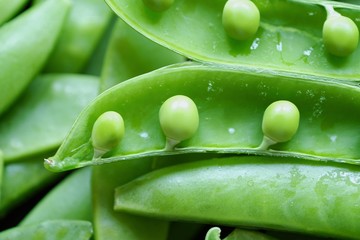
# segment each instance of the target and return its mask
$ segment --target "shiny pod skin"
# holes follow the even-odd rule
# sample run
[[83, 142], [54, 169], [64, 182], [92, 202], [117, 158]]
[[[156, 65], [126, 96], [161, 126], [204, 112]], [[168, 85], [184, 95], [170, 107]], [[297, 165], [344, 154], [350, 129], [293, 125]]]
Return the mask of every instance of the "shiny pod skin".
[[[280, 0], [276, 1], [262, 0], [252, 0], [260, 12], [260, 25], [254, 35], [246, 40], [236, 40], [225, 31], [222, 18], [224, 7], [228, 0], [213, 1], [210, 5], [207, 0], [175, 1], [172, 7], [163, 12], [158, 13], [150, 10], [143, 4], [142, 0], [106, 0], [106, 2], [118, 16], [135, 29], [148, 38], [191, 59], [198, 61], [230, 65], [234, 68], [245, 66], [256, 68], [262, 68], [301, 73], [311, 73], [315, 75], [332, 76], [345, 80], [359, 80], [360, 76], [359, 60], [360, 56], [360, 47], [355, 48], [352, 54], [344, 58], [340, 58], [329, 53], [325, 48], [323, 40], [322, 29], [327, 17], [326, 6], [330, 6], [336, 11], [349, 18], [360, 28], [359, 16], [360, 12], [360, 5], [332, 1], [318, 0]], [[245, 28], [250, 28], [258, 22], [253, 18]], [[341, 41], [341, 36], [338, 34], [337, 38]]]
[[[152, 156], [187, 153], [226, 153], [291, 156], [316, 160], [334, 161], [360, 164], [360, 126], [359, 122], [360, 96], [360, 88], [329, 78], [317, 78], [311, 75], [282, 74], [281, 72], [268, 71], [254, 72], [248, 69], [236, 70], [198, 64], [182, 64], [161, 69], [123, 82], [102, 93], [82, 111], [69, 134], [55, 155], [45, 160], [45, 166], [54, 171], [62, 171], [79, 167]], [[164, 101], [175, 95], [185, 95], [192, 99], [197, 105], [199, 116], [199, 126], [194, 136], [182, 142], [172, 151], [164, 151], [166, 138], [160, 126], [159, 111]], [[262, 120], [265, 109], [274, 101], [286, 99], [296, 105], [301, 116], [298, 130], [290, 141], [273, 145], [270, 150], [257, 150], [263, 138]], [[109, 110], [121, 113], [126, 127], [126, 133], [120, 144], [99, 159], [93, 162], [94, 151], [90, 141], [92, 127], [97, 117], [104, 112]]]
[[343, 238], [358, 239], [360, 232], [359, 224], [360, 218], [360, 167], [334, 163], [317, 162], [291, 158], [261, 157], [246, 156], [212, 159], [176, 165], [151, 172], [127, 184], [117, 187], [115, 195], [115, 211], [150, 216], [155, 218], [183, 220], [243, 227], [255, 227], [291, 231]]

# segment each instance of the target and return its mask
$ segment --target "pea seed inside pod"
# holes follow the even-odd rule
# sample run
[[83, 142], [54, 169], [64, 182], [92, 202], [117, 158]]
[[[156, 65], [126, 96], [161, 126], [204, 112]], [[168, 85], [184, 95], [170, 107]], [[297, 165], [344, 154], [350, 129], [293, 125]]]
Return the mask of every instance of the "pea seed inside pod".
[[144, 4], [149, 8], [155, 11], [162, 12], [160, 11], [164, 11], [171, 7], [171, 6], [174, 2], [174, 0], [143, 0]]
[[235, 39], [240, 40], [245, 40], [250, 38], [254, 36], [258, 29], [260, 24], [260, 14], [258, 9], [256, 5], [252, 1], [248, 0], [228, 0], [225, 5], [223, 11], [222, 20], [223, 26], [228, 35]]
[[327, 51], [336, 56], [342, 57], [350, 55], [351, 53], [355, 51], [358, 45], [359, 39], [359, 31], [356, 25], [353, 20], [347, 17], [343, 16], [339, 14], [330, 14], [325, 22], [323, 26], [323, 41]]
[[112, 111], [107, 111], [100, 115], [95, 122], [93, 126], [91, 138], [94, 149], [94, 159], [101, 157], [101, 156], [114, 148], [119, 144], [122, 139], [124, 135], [125, 129], [124, 122], [122, 117], [119, 113]]
[[262, 128], [264, 135], [263, 141], [259, 148], [265, 150], [271, 145], [276, 143], [289, 141], [296, 133], [299, 125], [300, 114], [298, 108], [292, 102], [285, 100], [281, 100], [274, 102], [267, 107], [263, 115]]
[[194, 135], [198, 128], [199, 124], [199, 116], [197, 107], [193, 100], [186, 96], [182, 95], [176, 95], [166, 100], [162, 105], [159, 112], [159, 118], [161, 127], [167, 139], [166, 150], [173, 150], [175, 146], [182, 141], [190, 138]]

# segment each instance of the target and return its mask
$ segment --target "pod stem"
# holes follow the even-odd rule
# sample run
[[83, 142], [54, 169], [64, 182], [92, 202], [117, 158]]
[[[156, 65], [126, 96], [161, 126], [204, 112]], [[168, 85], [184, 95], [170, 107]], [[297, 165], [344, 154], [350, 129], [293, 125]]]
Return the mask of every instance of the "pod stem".
[[327, 13], [327, 18], [329, 18], [335, 16], [341, 16], [341, 14], [334, 10], [333, 6], [329, 5], [325, 4], [327, 5], [324, 5], [325, 9]]
[[259, 150], [268, 150], [269, 146], [276, 144], [277, 142], [268, 137], [264, 135], [262, 142], [256, 149]]
[[165, 152], [166, 151], [172, 151], [174, 150], [176, 145], [180, 143], [181, 141], [173, 139], [167, 137], [166, 140]]

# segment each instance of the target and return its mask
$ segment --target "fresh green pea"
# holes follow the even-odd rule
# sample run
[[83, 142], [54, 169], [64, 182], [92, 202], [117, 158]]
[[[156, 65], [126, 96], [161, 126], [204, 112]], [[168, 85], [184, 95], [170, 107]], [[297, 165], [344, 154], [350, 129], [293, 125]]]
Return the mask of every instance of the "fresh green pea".
[[46, 221], [36, 224], [24, 226], [19, 226], [8, 229], [4, 231], [0, 232], [0, 239], [22, 240], [25, 239], [35, 240], [39, 239], [56, 240], [60, 239], [63, 240], [75, 240], [73, 239], [82, 240], [90, 240], [93, 232], [91, 222], [86, 221], [74, 220], [52, 220], [50, 221]]
[[24, 91], [26, 87], [44, 65], [46, 60], [53, 48], [60, 32], [66, 15], [69, 9], [70, 5], [68, 0], [50, 0], [45, 2], [37, 7], [32, 7], [23, 14], [20, 15], [0, 28], [0, 70], [1, 74], [0, 79], [0, 88], [2, 92], [0, 96], [0, 113], [4, 112], [20, 95]]
[[159, 112], [159, 118], [161, 127], [167, 138], [167, 144], [166, 149], [171, 150], [180, 142], [190, 138], [195, 134], [198, 128], [199, 124], [199, 116], [198, 111], [196, 105], [193, 100], [186, 96], [180, 95], [176, 95], [166, 100], [162, 105]]
[[174, 1], [175, 0], [143, 0], [144, 4], [151, 9], [155, 11], [164, 11], [171, 7], [173, 5]]
[[359, 31], [356, 25], [353, 20], [347, 17], [343, 16], [339, 14], [331, 14], [327, 19], [324, 24], [323, 29], [323, 38], [324, 44], [326, 48], [331, 54], [342, 57], [347, 56], [354, 52], [357, 48], [359, 40]]
[[281, 100], [274, 102], [267, 107], [264, 113], [262, 124], [262, 130], [264, 134], [262, 145], [261, 144], [260, 149], [267, 149], [269, 145], [275, 144], [276, 143], [289, 141], [296, 134], [299, 124], [300, 115], [299, 111], [296, 106], [292, 102], [284, 100]]
[[251, 38], [254, 36], [258, 29], [260, 24], [260, 14], [258, 9], [256, 5], [250, 0], [228, 0], [224, 7], [222, 18], [222, 22], [227, 33], [232, 37], [239, 40], [243, 40]]
[[[187, 63], [172, 66], [148, 73], [118, 84], [99, 95], [79, 116], [71, 131], [55, 155], [47, 160], [45, 166], [54, 171], [61, 171], [88, 165], [135, 159], [143, 157], [190, 153], [227, 153], [281, 156], [291, 156], [315, 160], [337, 161], [352, 164], [359, 164], [360, 154], [360, 126], [358, 122], [360, 115], [360, 90], [357, 86], [334, 81], [334, 79], [301, 74], [297, 75], [271, 71], [254, 72], [250, 69], [231, 69], [220, 66]], [[159, 123], [159, 110], [164, 99], [181, 93], [195, 101], [200, 113], [198, 131], [190, 138], [180, 143], [174, 151], [165, 151], [164, 146], [166, 139]], [[301, 111], [300, 127], [291, 141], [275, 144], [271, 151], [264, 151], [257, 148], [263, 137], [261, 127], [264, 111], [270, 103], [283, 98], [295, 103]], [[92, 161], [93, 148], [89, 141], [92, 129], [91, 125], [101, 113], [111, 111], [122, 112], [126, 126], [126, 135], [119, 146], [97, 161]]]
[[347, 239], [357, 239], [360, 233], [359, 223], [360, 219], [360, 170], [359, 166], [337, 163], [309, 161], [293, 158], [288, 158], [241, 156], [206, 160], [177, 165], [153, 171], [116, 189], [114, 210], [118, 211], [171, 220], [172, 219], [187, 221], [243, 227], [284, 230]]
[[[275, 1], [263, 0], [251, 0], [257, 7], [261, 17], [261, 26], [252, 38], [240, 42], [230, 38], [228, 33], [224, 29], [222, 21], [222, 14], [226, 1], [214, 1], [210, 4], [204, 0], [182, 1], [175, 1], [173, 6], [160, 16], [155, 14], [144, 14], [144, 11], [138, 11], [143, 0], [105, 0], [114, 12], [133, 28], [148, 38], [193, 60], [214, 64], [225, 64], [232, 68], [252, 67], [256, 72], [259, 68], [271, 69], [299, 73], [303, 73], [331, 77], [344, 80], [358, 80], [360, 76], [359, 60], [360, 56], [360, 47], [345, 59], [335, 57], [324, 50], [322, 31], [326, 16], [325, 6], [329, 5], [335, 7], [342, 14], [350, 18], [359, 26], [358, 17], [360, 13], [360, 6], [338, 2], [321, 0], [279, 0]], [[244, 4], [251, 2], [248, 0], [237, 0]]]
[[7, 114], [0, 121], [0, 144], [6, 162], [14, 161], [28, 156], [56, 149], [61, 143], [70, 129], [80, 111], [98, 94], [99, 80], [97, 77], [78, 74], [45, 74], [37, 77], [32, 82], [19, 99], [16, 104], [12, 106], [12, 111]]
[[116, 147], [120, 142], [124, 136], [125, 130], [124, 121], [122, 117], [119, 113], [112, 111], [107, 111], [100, 115], [95, 122], [93, 127], [91, 136], [92, 144], [94, 148], [94, 158], [97, 158]]

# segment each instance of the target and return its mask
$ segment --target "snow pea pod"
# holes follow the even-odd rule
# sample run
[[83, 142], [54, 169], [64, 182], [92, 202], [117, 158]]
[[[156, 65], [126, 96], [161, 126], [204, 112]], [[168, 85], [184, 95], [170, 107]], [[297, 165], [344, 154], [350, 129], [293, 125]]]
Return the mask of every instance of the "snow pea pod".
[[[57, 43], [48, 60], [43, 71], [48, 72], [78, 73], [81, 72], [86, 65], [110, 22], [113, 14], [102, 0], [77, 0], [72, 2], [72, 6], [66, 19]], [[49, 0], [41, 0], [45, 2]]]
[[91, 168], [84, 168], [74, 172], [68, 176], [58, 184], [43, 198], [37, 204], [22, 220], [19, 225], [22, 226], [36, 224], [46, 221], [59, 219], [68, 220], [77, 220], [92, 221], [91, 192]]
[[173, 52], [149, 40], [134, 30], [121, 20], [117, 20], [114, 27], [108, 47], [104, 64], [101, 75], [101, 91], [102, 91], [120, 82], [150, 71], [175, 63], [185, 61], [184, 57]]
[[73, 74], [45, 74], [36, 78], [9, 112], [0, 121], [0, 147], [4, 154], [4, 160], [8, 162], [31, 155], [54, 149], [60, 145], [80, 111], [98, 94], [98, 90], [99, 82], [97, 77]]
[[136, 240], [140, 239], [144, 240], [149, 239], [165, 240], [167, 235], [169, 224], [167, 221], [138, 216], [135, 216], [124, 213], [113, 212], [114, 191], [115, 187], [126, 183], [148, 172], [152, 169], [152, 159], [143, 159], [140, 161], [120, 162], [107, 165], [97, 166], [93, 168], [92, 183], [94, 222], [94, 238], [98, 240], [119, 239]]
[[10, 1], [4, 0], [0, 0], [0, 25], [10, 19], [18, 13], [21, 9], [28, 1], [29, 0], [16, 0]]
[[335, 76], [342, 79], [360, 80], [360, 69], [357, 62], [360, 57], [360, 47], [352, 54], [345, 58], [334, 57], [326, 51], [322, 39], [322, 27], [326, 17], [325, 5], [330, 5], [338, 12], [352, 19], [360, 27], [360, 6], [337, 2], [317, 0], [281, 0], [277, 1], [259, 0], [253, 0], [260, 12], [260, 26], [256, 34], [248, 40], [242, 41], [235, 40], [228, 36], [222, 24], [222, 13], [226, 0], [213, 1], [210, 5], [207, 0], [185, 1], [175, 1], [173, 5], [165, 11], [160, 13], [149, 10], [141, 0], [106, 0], [107, 4], [112, 8], [115, 13], [131, 26], [145, 36], [158, 43], [195, 60], [223, 64], [228, 64], [235, 68], [241, 66], [250, 66], [254, 68], [266, 68], [292, 72], [309, 73], [326, 76]]
[[69, 220], [53, 220], [49, 221], [45, 221], [41, 223], [32, 225], [24, 226], [20, 226], [8, 229], [0, 233], [0, 239], [23, 240], [23, 239], [34, 240], [44, 239], [49, 240], [75, 240], [73, 239], [82, 240], [87, 240], [91, 239], [92, 233], [92, 227], [91, 223], [87, 221]]
[[44, 154], [39, 156], [23, 159], [25, 160], [14, 162], [4, 164], [1, 192], [0, 211], [0, 218], [6, 215], [11, 213], [14, 208], [27, 201], [37, 193], [46, 188], [62, 177], [63, 177], [63, 174], [55, 174], [48, 171], [43, 167], [42, 160], [44, 158]]
[[316, 235], [332, 236], [341, 238], [358, 239], [360, 234], [359, 222], [360, 218], [360, 166], [346, 165], [338, 163], [307, 161], [301, 159], [287, 158], [245, 156], [213, 159], [184, 164], [180, 164], [154, 171], [117, 188], [115, 194], [115, 210], [130, 213], [167, 219], [185, 220], [224, 225], [254, 227], [309, 233]]
[[0, 81], [0, 88], [2, 92], [0, 99], [0, 113], [3, 113], [10, 105], [21, 93], [41, 69], [50, 53], [61, 30], [65, 17], [70, 5], [67, 0], [51, 0], [37, 6], [31, 8], [11, 21], [0, 27], [0, 70], [1, 74]]
[[[45, 166], [52, 171], [62, 171], [83, 166], [125, 160], [137, 159], [141, 157], [189, 153], [237, 153], [291, 156], [316, 160], [336, 161], [359, 165], [360, 151], [360, 128], [359, 121], [360, 89], [356, 86], [336, 81], [330, 78], [317, 78], [312, 75], [280, 74], [280, 72], [266, 71], [254, 72], [248, 69], [236, 70], [198, 64], [183, 64], [165, 68], [145, 74], [119, 84], [101, 94], [80, 114], [71, 131], [55, 155], [45, 160]], [[160, 108], [164, 101], [173, 95], [184, 95], [189, 97], [196, 103], [199, 113], [199, 128], [193, 137], [180, 143], [174, 151], [165, 151], [166, 139], [161, 129], [158, 117]], [[270, 151], [257, 149], [263, 138], [261, 126], [264, 111], [270, 103], [283, 99], [289, 100], [298, 107], [301, 117], [297, 133], [290, 141], [273, 145]], [[121, 114], [125, 123], [125, 134], [120, 144], [100, 159], [93, 160], [94, 151], [90, 140], [92, 128], [95, 121], [103, 112], [112, 110]]]

